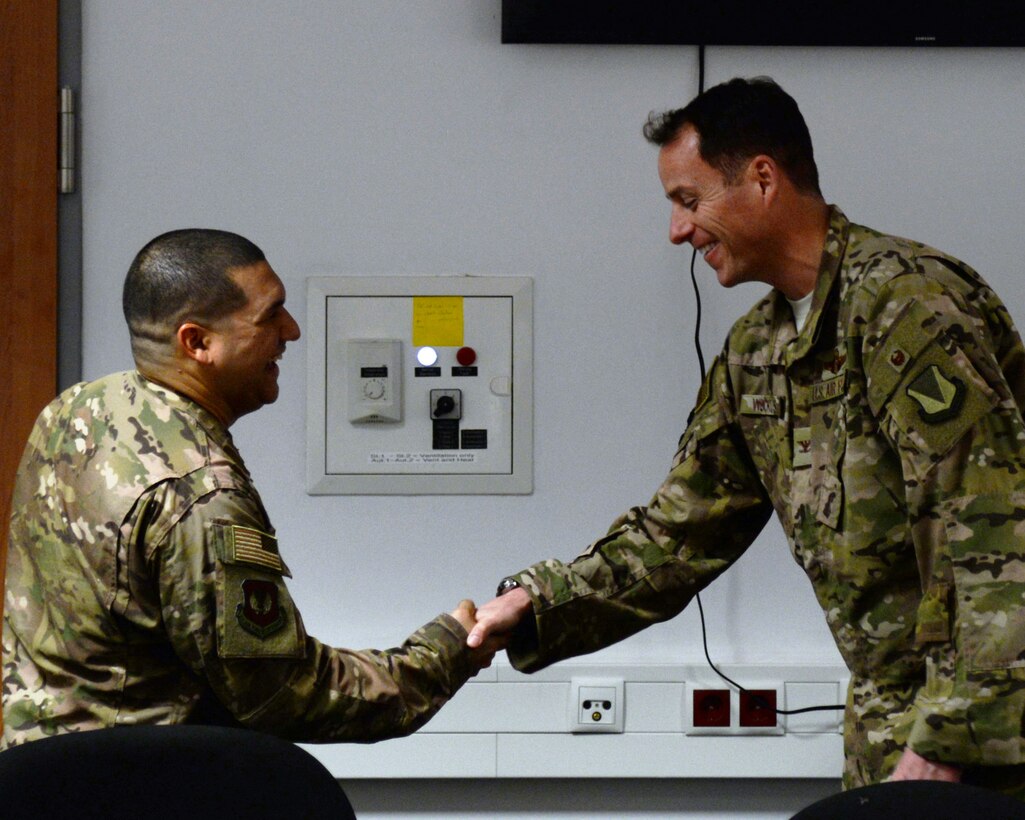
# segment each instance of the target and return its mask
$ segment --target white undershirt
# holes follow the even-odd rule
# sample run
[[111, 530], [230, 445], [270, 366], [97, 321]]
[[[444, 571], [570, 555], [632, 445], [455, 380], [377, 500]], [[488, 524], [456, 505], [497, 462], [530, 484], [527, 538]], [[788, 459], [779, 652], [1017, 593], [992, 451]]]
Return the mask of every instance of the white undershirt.
[[799, 300], [787, 300], [791, 306], [793, 312], [796, 328], [799, 334], [801, 332], [809, 314], [814, 290]]

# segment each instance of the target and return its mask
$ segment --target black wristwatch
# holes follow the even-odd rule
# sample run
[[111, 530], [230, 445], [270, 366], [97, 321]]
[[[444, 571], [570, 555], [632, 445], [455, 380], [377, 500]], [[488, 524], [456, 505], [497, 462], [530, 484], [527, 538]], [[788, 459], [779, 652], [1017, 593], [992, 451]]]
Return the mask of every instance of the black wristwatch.
[[508, 592], [521, 586], [517, 580], [511, 577], [506, 577], [499, 582], [496, 593], [496, 597], [499, 597]]

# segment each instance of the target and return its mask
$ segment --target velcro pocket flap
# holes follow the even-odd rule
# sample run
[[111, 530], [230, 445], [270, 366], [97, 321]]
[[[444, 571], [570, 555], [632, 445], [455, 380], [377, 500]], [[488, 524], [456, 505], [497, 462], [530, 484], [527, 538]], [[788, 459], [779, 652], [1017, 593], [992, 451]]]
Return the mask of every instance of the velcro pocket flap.
[[869, 404], [873, 413], [878, 416], [883, 406], [896, 389], [923, 350], [935, 340], [939, 333], [940, 327], [931, 311], [912, 301], [904, 309], [893, 323], [880, 347], [866, 358], [867, 389]]

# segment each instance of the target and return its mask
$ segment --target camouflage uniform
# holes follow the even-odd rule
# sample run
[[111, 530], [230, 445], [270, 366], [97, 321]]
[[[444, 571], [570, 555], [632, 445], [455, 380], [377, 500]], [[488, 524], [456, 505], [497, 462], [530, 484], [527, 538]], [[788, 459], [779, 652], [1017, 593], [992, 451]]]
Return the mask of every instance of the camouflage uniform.
[[72, 387], [41, 413], [23, 456], [13, 499], [3, 627], [3, 746], [64, 732], [136, 723], [234, 723], [301, 741], [372, 740], [409, 733], [423, 725], [476, 670], [465, 648], [465, 629], [445, 613], [413, 634], [400, 649], [358, 652], [327, 647], [308, 635], [283, 579], [290, 576], [259, 496], [225, 426], [198, 405], [131, 372]]
[[515, 667], [529, 672], [566, 657], [596, 650], [674, 615], [743, 553], [775, 510], [797, 561], [808, 575], [853, 678], [846, 711], [844, 781], [848, 788], [888, 777], [906, 745], [927, 758], [969, 766], [965, 779], [1015, 791], [1025, 784], [1025, 480], [1025, 359], [1025, 351], [1005, 307], [974, 271], [931, 248], [851, 224], [834, 208], [808, 320], [799, 335], [784, 295], [774, 289], [735, 325], [706, 379], [669, 475], [648, 506], [633, 508], [613, 524], [608, 534], [572, 562], [544, 561], [515, 576], [533, 599], [537, 634], [519, 637], [509, 651]]

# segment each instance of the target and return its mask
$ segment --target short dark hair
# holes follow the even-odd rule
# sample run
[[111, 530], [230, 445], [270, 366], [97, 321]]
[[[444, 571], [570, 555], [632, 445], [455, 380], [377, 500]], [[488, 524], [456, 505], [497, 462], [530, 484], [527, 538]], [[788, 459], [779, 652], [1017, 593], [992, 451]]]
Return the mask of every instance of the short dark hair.
[[704, 161], [717, 170], [731, 183], [753, 157], [763, 153], [775, 160], [799, 190], [821, 195], [810, 133], [795, 100], [768, 76], [749, 79], [736, 78], [708, 89], [682, 108], [650, 114], [643, 128], [644, 137], [661, 148], [676, 140], [685, 126], [692, 126], [698, 134], [700, 155]]
[[123, 311], [130, 330], [133, 350], [137, 358], [144, 342], [164, 343], [170, 340], [183, 321], [208, 322], [220, 318], [246, 305], [246, 294], [229, 276], [231, 270], [265, 261], [265, 255], [255, 244], [238, 234], [212, 229], [183, 229], [169, 232], [154, 238], [141, 249], [131, 264], [124, 283], [122, 298]]

